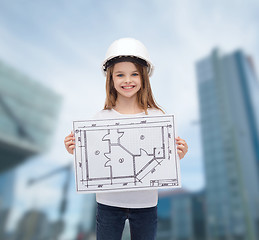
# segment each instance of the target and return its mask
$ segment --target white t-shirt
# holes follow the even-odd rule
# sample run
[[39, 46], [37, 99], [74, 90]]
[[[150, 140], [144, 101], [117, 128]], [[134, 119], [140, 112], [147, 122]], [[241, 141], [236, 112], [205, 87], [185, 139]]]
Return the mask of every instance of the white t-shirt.
[[[142, 208], [153, 207], [157, 205], [158, 197], [158, 190], [157, 189], [153, 190], [126, 191], [114, 192], [108, 192], [96, 193], [96, 201], [99, 203], [111, 206], [126, 208]], [[122, 114], [113, 109], [109, 110], [102, 110], [95, 115], [93, 119], [104, 119], [115, 118], [132, 117], [145, 115], [145, 112], [140, 113], [136, 114]], [[148, 109], [148, 115], [160, 115], [164, 113], [157, 109]]]

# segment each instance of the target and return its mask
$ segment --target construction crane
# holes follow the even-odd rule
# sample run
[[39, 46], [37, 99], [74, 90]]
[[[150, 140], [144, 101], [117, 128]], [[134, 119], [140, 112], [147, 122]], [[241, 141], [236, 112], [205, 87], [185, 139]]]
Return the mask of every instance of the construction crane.
[[67, 209], [67, 198], [70, 181], [71, 172], [72, 168], [72, 164], [68, 164], [68, 165], [63, 166], [56, 169], [44, 175], [37, 178], [31, 179], [26, 183], [30, 186], [38, 183], [48, 178], [65, 171], [66, 173], [66, 177], [63, 185], [62, 192], [62, 197], [59, 206], [59, 219], [56, 223], [55, 230], [53, 234], [54, 235], [53, 237], [54, 239], [58, 239], [58, 237], [62, 232], [64, 228], [64, 222], [63, 217]]

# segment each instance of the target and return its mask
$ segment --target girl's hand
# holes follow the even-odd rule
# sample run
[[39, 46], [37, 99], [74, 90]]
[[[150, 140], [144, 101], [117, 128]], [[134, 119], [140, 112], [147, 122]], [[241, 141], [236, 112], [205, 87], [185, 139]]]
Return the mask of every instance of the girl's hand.
[[75, 138], [74, 135], [71, 130], [71, 133], [67, 136], [65, 138], [64, 142], [66, 150], [71, 154], [73, 154], [75, 147], [75, 140], [74, 142]]
[[176, 140], [177, 148], [177, 152], [179, 156], [180, 159], [182, 159], [188, 151], [188, 146], [186, 142], [184, 141], [186, 140], [184, 140], [179, 137], [177, 137]]

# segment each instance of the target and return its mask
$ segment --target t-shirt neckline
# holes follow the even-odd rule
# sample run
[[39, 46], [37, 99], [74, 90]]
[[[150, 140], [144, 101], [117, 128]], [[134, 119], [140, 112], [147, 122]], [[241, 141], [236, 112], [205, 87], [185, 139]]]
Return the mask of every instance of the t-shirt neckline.
[[128, 116], [133, 115], [142, 115], [146, 113], [144, 111], [139, 113], [131, 114], [124, 114], [120, 113], [114, 109], [112, 108], [111, 110], [119, 115], [130, 115]]

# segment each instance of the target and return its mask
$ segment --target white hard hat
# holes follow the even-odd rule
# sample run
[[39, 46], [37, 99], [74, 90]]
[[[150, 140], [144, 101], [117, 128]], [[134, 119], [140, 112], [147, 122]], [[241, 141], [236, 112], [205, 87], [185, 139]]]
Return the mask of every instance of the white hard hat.
[[108, 68], [112, 65], [118, 62], [127, 61], [135, 62], [145, 66], [147, 67], [147, 71], [150, 77], [151, 76], [154, 68], [154, 67], [151, 62], [148, 52], [145, 46], [139, 41], [133, 38], [122, 38], [113, 42], [108, 49], [106, 53], [105, 59], [102, 65], [102, 69], [105, 75]]

